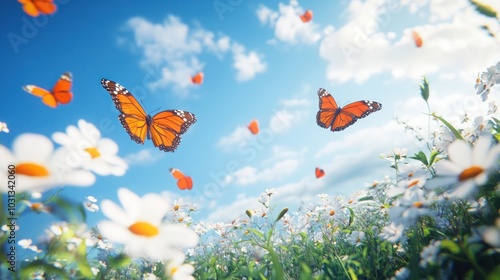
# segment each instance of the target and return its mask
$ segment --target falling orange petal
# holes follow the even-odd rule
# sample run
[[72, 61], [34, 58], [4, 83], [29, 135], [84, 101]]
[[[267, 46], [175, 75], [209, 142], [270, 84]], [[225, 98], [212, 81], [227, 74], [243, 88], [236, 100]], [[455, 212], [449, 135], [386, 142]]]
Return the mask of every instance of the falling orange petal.
[[318, 179], [324, 176], [325, 174], [324, 170], [321, 169], [317, 167], [315, 170], [316, 179], [317, 177]]
[[420, 48], [421, 46], [422, 48], [423, 42], [423, 41], [421, 37], [417, 32], [413, 30], [412, 32], [412, 36], [414, 40], [416, 47]]
[[304, 14], [300, 16], [300, 18], [302, 21], [302, 22], [306, 23], [312, 20], [313, 14], [314, 13], [310, 10], [306, 10]]
[[56, 12], [57, 8], [57, 7], [53, 2], [53, 0], [18, 0], [19, 3], [23, 4], [23, 9], [25, 13], [33, 17], [37, 17], [41, 14], [52, 14]]
[[191, 80], [193, 84], [202, 84], [203, 80], [204, 74], [203, 72], [200, 72], [198, 73], [194, 76], [191, 77]]
[[258, 121], [259, 120], [255, 119], [248, 125], [248, 129], [249, 129], [251, 133], [255, 135], [259, 133], [259, 126]]

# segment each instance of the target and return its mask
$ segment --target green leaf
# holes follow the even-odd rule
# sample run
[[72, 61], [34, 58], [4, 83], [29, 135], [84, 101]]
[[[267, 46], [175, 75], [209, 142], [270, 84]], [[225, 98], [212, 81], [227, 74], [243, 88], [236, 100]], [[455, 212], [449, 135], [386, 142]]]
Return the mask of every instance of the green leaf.
[[285, 279], [285, 273], [282, 267], [277, 254], [276, 253], [273, 249], [273, 248], [269, 246], [264, 248], [269, 252], [272, 262], [272, 264], [274, 275], [273, 279]]
[[494, 8], [480, 1], [476, 0], [469, 0], [470, 3], [475, 6], [476, 10], [483, 15], [489, 17], [496, 18], [498, 13]]
[[421, 95], [423, 99], [427, 102], [429, 97], [429, 84], [425, 76], [424, 75], [422, 80], [423, 82], [424, 83], [420, 84]]
[[[37, 260], [30, 262], [28, 265], [24, 266], [20, 269], [21, 279], [31, 279], [31, 275], [36, 272], [39, 271], [44, 271], [46, 277], [48, 276], [56, 276], [57, 274], [58, 278], [57, 279], [69, 279], [65, 270], [61, 268], [56, 267], [50, 264], [49, 264], [42, 260]], [[49, 277], [48, 279], [52, 279], [53, 278]]]
[[350, 208], [346, 208], [348, 209], [350, 213], [349, 217], [349, 221], [348, 226], [350, 226], [351, 225], [353, 221], [355, 216], [354, 211]]
[[440, 120], [443, 124], [449, 128], [457, 139], [464, 140], [461, 134], [449, 123], [441, 117], [434, 114], [432, 114], [432, 116]]
[[258, 230], [251, 228], [246, 229], [250, 232], [254, 233], [254, 234], [263, 239], [264, 239], [264, 234]]
[[420, 151], [412, 157], [409, 157], [416, 160], [417, 160], [421, 162], [426, 166], [430, 166], [429, 165], [426, 155], [421, 151]]
[[459, 245], [454, 242], [450, 240], [443, 240], [441, 243], [441, 247], [442, 249], [446, 249], [450, 251], [451, 253], [455, 254], [459, 254], [461, 251], [461, 249]]
[[430, 155], [429, 166], [433, 166], [432, 165], [435, 161], [437, 156], [438, 156], [440, 152], [437, 150], [432, 150]]
[[300, 276], [300, 280], [307, 280], [312, 279], [312, 271], [308, 265], [303, 262], [301, 262], [302, 271], [301, 272]]
[[117, 256], [109, 259], [109, 266], [111, 267], [118, 268], [128, 266], [132, 260], [132, 259], [125, 254], [121, 254]]

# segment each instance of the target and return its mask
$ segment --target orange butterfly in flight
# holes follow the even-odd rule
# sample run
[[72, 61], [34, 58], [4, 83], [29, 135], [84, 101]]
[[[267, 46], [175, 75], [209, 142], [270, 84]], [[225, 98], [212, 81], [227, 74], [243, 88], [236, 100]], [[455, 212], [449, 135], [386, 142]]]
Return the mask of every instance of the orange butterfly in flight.
[[161, 150], [167, 152], [174, 152], [180, 143], [181, 139], [181, 135], [185, 133], [192, 124], [196, 122], [196, 117], [192, 113], [180, 110], [166, 110], [158, 113], [152, 117], [146, 113], [142, 107], [128, 90], [119, 84], [115, 82], [106, 79], [102, 79], [101, 84], [108, 92], [111, 96], [115, 104], [116, 108], [120, 111], [119, 120], [130, 136], [132, 140], [140, 144], [144, 144], [145, 138], [151, 139], [155, 147], [157, 147]]
[[318, 179], [324, 176], [325, 174], [324, 170], [317, 167], [315, 170], [316, 179], [317, 177]]
[[187, 190], [185, 189], [191, 190], [193, 186], [193, 182], [191, 177], [190, 176], [186, 176], [178, 169], [174, 168], [170, 168], [170, 171], [173, 177], [178, 180], [177, 182], [177, 186], [182, 190]]
[[382, 108], [382, 104], [374, 101], [368, 101], [366, 100], [353, 102], [343, 107], [339, 107], [334, 99], [328, 91], [322, 88], [320, 88], [317, 93], [319, 98], [319, 110], [317, 114], [317, 123], [320, 127], [329, 129], [332, 131], [340, 131], [355, 123], [358, 119], [363, 118], [374, 112], [379, 110]]
[[23, 87], [24, 90], [31, 94], [42, 98], [42, 102], [48, 106], [54, 108], [59, 104], [66, 104], [71, 101], [73, 96], [71, 91], [72, 81], [72, 77], [71, 73], [67, 72], [62, 75], [56, 83], [51, 91], [49, 91], [40, 87], [32, 85], [27, 85]]
[[191, 77], [191, 80], [193, 84], [202, 84], [204, 76], [203, 72], [198, 72], [196, 75]]
[[302, 21], [302, 22], [306, 23], [312, 20], [313, 14], [314, 13], [310, 10], [306, 10], [304, 14], [300, 16], [300, 18]]
[[258, 121], [259, 120], [255, 119], [248, 125], [248, 129], [249, 129], [251, 133], [255, 135], [259, 133], [259, 126]]
[[420, 35], [414, 30], [412, 32], [412, 36], [416, 46], [417, 47], [419, 48], [422, 47], [423, 43], [423, 41]]
[[37, 17], [41, 14], [53, 14], [57, 9], [56, 5], [53, 2], [53, 0], [18, 0], [19, 3], [23, 4], [23, 9], [25, 13], [33, 17]]

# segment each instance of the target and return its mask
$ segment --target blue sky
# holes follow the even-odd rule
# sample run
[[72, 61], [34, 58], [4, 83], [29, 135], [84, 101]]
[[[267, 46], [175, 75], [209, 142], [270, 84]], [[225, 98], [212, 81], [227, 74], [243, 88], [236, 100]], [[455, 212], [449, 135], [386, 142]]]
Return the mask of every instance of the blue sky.
[[[258, 205], [257, 196], [267, 188], [276, 188], [279, 193], [276, 197], [278, 205], [292, 207], [315, 200], [315, 195], [322, 193], [347, 195], [364, 188], [364, 184], [393, 174], [387, 161], [378, 158], [380, 153], [388, 153], [395, 147], [407, 147], [412, 154], [422, 147], [394, 121], [396, 117], [407, 120], [416, 125], [426, 124], [425, 103], [420, 99], [418, 86], [421, 75], [426, 75], [431, 83], [431, 107], [444, 115], [455, 116], [465, 111], [477, 111], [485, 107], [474, 95], [474, 82], [477, 74], [500, 60], [500, 43], [479, 28], [486, 24], [495, 32], [500, 31], [498, 20], [482, 17], [465, 1], [414, 1], [410, 4], [388, 1], [197, 1], [182, 5], [177, 1], [150, 1], [144, 2], [102, 1], [98, 4], [79, 1], [58, 1], [58, 10], [54, 15], [32, 18], [26, 15], [17, 0], [1, 1], [0, 24], [3, 36], [0, 47], [3, 57], [0, 71], [4, 78], [0, 111], [0, 121], [8, 123], [10, 133], [0, 133], [0, 144], [10, 148], [16, 137], [27, 132], [49, 136], [83, 119], [99, 127], [103, 137], [113, 139], [120, 148], [118, 155], [130, 162], [125, 176], [98, 176], [95, 184], [87, 188], [65, 187], [62, 196], [82, 202], [85, 196], [115, 200], [117, 188], [126, 187], [141, 195], [151, 192], [164, 193], [173, 199], [181, 197], [198, 204], [200, 211], [194, 219], [229, 220]], [[198, 120], [184, 136], [178, 149], [173, 153], [158, 151], [149, 140], [142, 146], [132, 141], [118, 121], [118, 114], [109, 95], [100, 85], [100, 78], [106, 78], [120, 83], [141, 99], [147, 111], [181, 109], [195, 113]], [[382, 109], [343, 131], [333, 133], [317, 126], [315, 118], [318, 107], [317, 90], [320, 86], [329, 90], [341, 106], [360, 99], [376, 100], [384, 105]], [[54, 109], [44, 106], [40, 99], [22, 91], [24, 85], [33, 84], [50, 89], [64, 71], [73, 73], [73, 102]], [[178, 168], [194, 179], [193, 191], [180, 191], [169, 172], [170, 167]], [[255, 117], [259, 120], [262, 133], [256, 138], [244, 128]], [[197, 86], [189, 84], [189, 76], [201, 70], [205, 73], [204, 84]], [[412, 30], [418, 30], [424, 41], [423, 48], [416, 48], [410, 36]], [[307, 9], [314, 11], [313, 20], [305, 25], [297, 17]], [[315, 167], [322, 167], [327, 175], [319, 180], [314, 177]], [[89, 225], [93, 225], [103, 217], [99, 213], [89, 215]], [[222, 13], [213, 3], [226, 3], [231, 8]], [[39, 230], [47, 226], [42, 219], [36, 219]], [[12, 43], [12, 37], [21, 36], [23, 43]]]

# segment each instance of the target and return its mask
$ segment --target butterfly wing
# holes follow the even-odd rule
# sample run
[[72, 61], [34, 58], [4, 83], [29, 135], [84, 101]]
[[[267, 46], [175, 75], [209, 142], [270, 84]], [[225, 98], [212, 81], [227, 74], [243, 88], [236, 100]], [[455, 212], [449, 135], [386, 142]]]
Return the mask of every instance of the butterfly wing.
[[55, 99], [58, 103], [65, 104], [69, 103], [72, 99], [73, 96], [71, 91], [72, 81], [72, 74], [69, 72], [67, 72], [62, 75], [56, 83], [52, 91], [52, 95], [53, 94]]
[[421, 37], [418, 32], [417, 33], [414, 29], [412, 32], [412, 36], [416, 46], [417, 47], [419, 48], [422, 47], [423, 43], [423, 41]]
[[52, 108], [58, 107], [57, 106], [57, 101], [52, 93], [40, 87], [33, 85], [27, 85], [23, 87], [24, 90], [31, 94], [42, 98], [42, 102], [48, 106]]
[[175, 151], [181, 140], [181, 135], [185, 133], [192, 124], [196, 122], [196, 118], [195, 115], [189, 112], [180, 110], [168, 110], [157, 113], [152, 119], [150, 128], [151, 138], [155, 147], [158, 147], [161, 151], [171, 152]]
[[170, 168], [169, 170], [174, 178], [177, 180], [179, 180], [185, 177], [185, 176], [179, 169], [175, 168]]
[[187, 190], [185, 189], [191, 190], [193, 186], [193, 182], [191, 177], [190, 176], [186, 176], [179, 180], [178, 179], [177, 186], [182, 190]]
[[255, 135], [259, 133], [259, 125], [257, 120], [253, 120], [248, 126], [248, 130], [249, 129], [251, 133]]
[[355, 123], [358, 119], [363, 118], [374, 112], [379, 110], [382, 108], [382, 104], [374, 101], [362, 100], [364, 101], [357, 101], [349, 104], [340, 109], [337, 116], [334, 120], [331, 126], [331, 131], [340, 131], [351, 125]]
[[339, 107], [334, 99], [328, 91], [322, 88], [320, 88], [317, 93], [319, 98], [319, 110], [317, 114], [317, 124], [321, 127], [325, 128], [329, 128], [333, 122], [336, 112]]
[[120, 111], [119, 120], [131, 138], [131, 139], [140, 144], [143, 144], [147, 134], [148, 128], [148, 117], [142, 107], [128, 90], [119, 84], [115, 82], [105, 79], [101, 79], [101, 84], [108, 92], [111, 96], [115, 104], [116, 108]]

